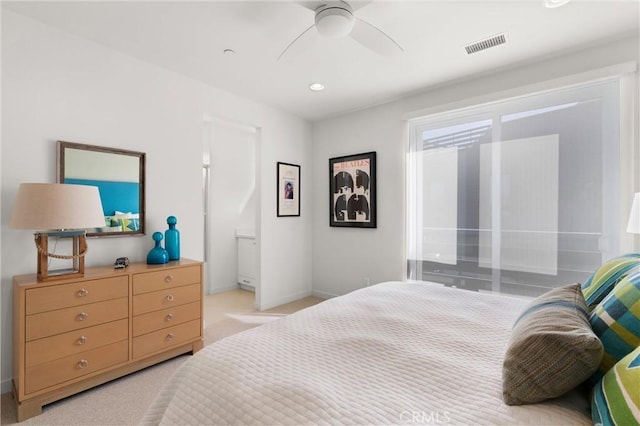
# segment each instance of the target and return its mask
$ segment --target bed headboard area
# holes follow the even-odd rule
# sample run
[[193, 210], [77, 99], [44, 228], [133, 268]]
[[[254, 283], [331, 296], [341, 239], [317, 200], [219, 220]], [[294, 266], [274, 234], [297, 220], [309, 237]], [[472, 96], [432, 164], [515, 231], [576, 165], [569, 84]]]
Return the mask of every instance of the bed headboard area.
[[66, 178], [65, 183], [97, 186], [99, 191], [105, 216], [111, 216], [117, 214], [116, 212], [123, 212], [139, 214], [139, 202], [140, 186], [138, 182], [130, 182], [108, 181], [82, 179]]

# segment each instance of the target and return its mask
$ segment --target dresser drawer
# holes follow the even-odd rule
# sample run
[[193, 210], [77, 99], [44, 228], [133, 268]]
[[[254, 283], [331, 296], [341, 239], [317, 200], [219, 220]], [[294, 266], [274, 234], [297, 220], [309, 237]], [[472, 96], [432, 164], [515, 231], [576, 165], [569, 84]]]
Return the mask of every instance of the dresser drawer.
[[26, 341], [30, 341], [92, 326], [128, 317], [128, 297], [68, 308], [26, 316], [25, 323], [25, 327]]
[[109, 278], [84, 281], [39, 288], [30, 289], [26, 291], [26, 315], [58, 309], [124, 297], [128, 297], [128, 276], [118, 276]]
[[134, 295], [156, 291], [194, 283], [199, 283], [201, 280], [201, 269], [198, 265], [176, 269], [170, 269], [153, 272], [137, 274], [133, 275], [133, 293]]
[[137, 295], [133, 297], [133, 315], [138, 315], [171, 307], [201, 300], [201, 285], [198, 283], [185, 286], [177, 287], [154, 292]]
[[123, 319], [58, 335], [29, 342], [26, 345], [26, 366], [30, 367], [57, 359], [93, 349], [124, 340], [128, 339], [128, 319]]
[[133, 335], [134, 337], [164, 328], [170, 326], [201, 318], [201, 302], [191, 303], [136, 316], [133, 318]]
[[140, 336], [133, 339], [133, 357], [137, 358], [175, 346], [184, 343], [194, 340], [201, 336], [201, 322], [199, 319], [182, 324], [170, 327]]
[[76, 354], [32, 367], [26, 369], [25, 392], [27, 394], [64, 382], [79, 377], [89, 374], [108, 367], [127, 362], [128, 360], [128, 341], [124, 340], [119, 342]]

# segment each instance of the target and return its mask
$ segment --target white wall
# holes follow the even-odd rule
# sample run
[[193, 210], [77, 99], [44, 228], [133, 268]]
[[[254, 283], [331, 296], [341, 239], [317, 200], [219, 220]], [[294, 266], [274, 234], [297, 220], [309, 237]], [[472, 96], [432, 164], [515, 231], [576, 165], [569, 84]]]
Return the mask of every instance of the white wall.
[[[364, 286], [364, 280], [369, 277], [371, 284], [388, 280], [402, 280], [404, 268], [404, 186], [405, 176], [404, 167], [405, 143], [403, 137], [402, 111], [397, 102], [313, 125], [313, 204], [314, 208], [313, 225], [313, 293], [322, 297], [340, 295]], [[329, 158], [361, 153], [377, 151], [377, 229], [329, 227]]]
[[276, 217], [275, 198], [276, 161], [286, 161], [302, 165], [303, 184], [310, 181], [310, 127], [306, 122], [294, 116], [205, 85], [174, 73], [134, 59], [93, 43], [62, 32], [17, 14], [2, 10], [2, 157], [1, 218], [2, 268], [1, 272], [2, 392], [10, 390], [11, 366], [12, 276], [35, 272], [36, 254], [31, 232], [7, 229], [19, 182], [55, 182], [55, 140], [60, 140], [121, 148], [146, 152], [146, 204], [148, 236], [90, 239], [87, 266], [112, 263], [117, 256], [127, 256], [133, 261], [144, 261], [152, 245], [151, 232], [166, 230], [166, 216], [177, 216], [181, 235], [181, 256], [198, 260], [203, 258], [202, 181], [202, 140], [204, 115], [224, 117], [237, 122], [249, 123], [260, 130], [260, 143], [256, 154], [264, 165], [256, 171], [262, 184], [257, 187], [256, 201], [262, 203], [258, 218], [259, 244], [264, 251], [261, 271], [262, 309], [309, 294], [311, 290], [310, 272], [310, 198], [303, 199], [301, 218], [282, 220]]
[[[405, 178], [404, 159], [406, 142], [405, 119], [487, 102], [551, 88], [550, 84], [566, 84], [573, 79], [565, 77], [639, 59], [638, 36], [602, 45], [481, 76], [471, 80], [461, 81], [403, 98], [394, 102], [319, 122], [313, 125], [313, 234], [313, 293], [324, 296], [340, 295], [364, 286], [363, 278], [368, 277], [373, 284], [384, 280], [404, 280], [406, 267], [404, 260], [405, 245], [404, 241], [405, 227], [404, 186]], [[378, 229], [330, 228], [328, 208], [328, 158], [377, 150], [378, 172], [378, 188], [377, 199]], [[625, 181], [621, 186], [630, 193], [640, 190], [639, 177], [624, 176]], [[637, 153], [637, 122], [631, 125], [631, 140], [624, 140], [630, 153], [633, 142]], [[626, 162], [635, 161], [637, 168], [640, 160], [625, 158]], [[636, 74], [634, 88], [638, 90]]]

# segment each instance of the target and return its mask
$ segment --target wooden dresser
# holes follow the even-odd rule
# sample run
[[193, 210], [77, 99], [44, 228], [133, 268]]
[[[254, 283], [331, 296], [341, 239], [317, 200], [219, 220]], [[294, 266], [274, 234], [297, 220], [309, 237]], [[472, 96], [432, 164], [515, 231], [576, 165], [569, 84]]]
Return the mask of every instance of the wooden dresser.
[[44, 405], [184, 353], [197, 351], [203, 347], [202, 303], [203, 285], [203, 263], [182, 258], [164, 265], [131, 264], [126, 268], [117, 270], [110, 266], [86, 268], [84, 277], [38, 283], [34, 274], [13, 277], [13, 382], [19, 422], [40, 414]]

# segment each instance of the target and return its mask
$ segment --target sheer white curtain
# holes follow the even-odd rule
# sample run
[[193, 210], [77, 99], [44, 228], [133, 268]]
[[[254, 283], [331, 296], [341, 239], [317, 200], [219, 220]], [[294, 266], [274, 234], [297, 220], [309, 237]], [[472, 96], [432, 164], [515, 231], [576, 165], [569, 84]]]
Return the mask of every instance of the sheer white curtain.
[[617, 78], [541, 93], [409, 121], [407, 233], [408, 279], [435, 281], [457, 287], [532, 295], [540, 294], [549, 288], [573, 282], [581, 282], [604, 260], [618, 254], [620, 233], [620, 171], [620, 83]]

